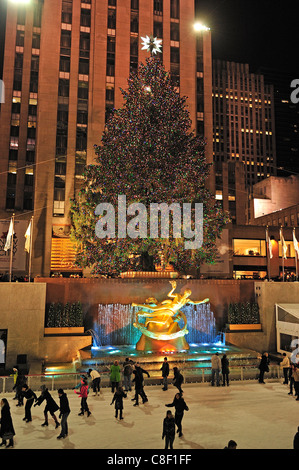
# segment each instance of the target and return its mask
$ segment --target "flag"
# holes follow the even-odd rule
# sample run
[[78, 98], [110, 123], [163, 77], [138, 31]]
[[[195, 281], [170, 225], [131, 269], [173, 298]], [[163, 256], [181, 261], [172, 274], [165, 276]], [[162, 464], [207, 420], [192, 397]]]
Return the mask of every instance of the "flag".
[[11, 247], [12, 239], [14, 234], [13, 219], [11, 219], [11, 220], [8, 233], [7, 236], [5, 245], [4, 250], [4, 251], [8, 251]]
[[299, 249], [298, 242], [296, 238], [295, 231], [295, 227], [293, 230], [293, 242], [294, 248], [296, 252], [297, 258], [299, 258]]
[[31, 221], [32, 223], [31, 219], [30, 222], [27, 228], [25, 235], [25, 251], [30, 252], [31, 238]]
[[268, 226], [266, 229], [266, 241], [268, 245], [269, 255], [271, 259], [273, 256], [272, 250], [272, 246], [268, 231]]
[[287, 250], [287, 246], [283, 236], [282, 229], [281, 227], [280, 229], [280, 240], [282, 247], [282, 254], [283, 258], [287, 258], [286, 254]]

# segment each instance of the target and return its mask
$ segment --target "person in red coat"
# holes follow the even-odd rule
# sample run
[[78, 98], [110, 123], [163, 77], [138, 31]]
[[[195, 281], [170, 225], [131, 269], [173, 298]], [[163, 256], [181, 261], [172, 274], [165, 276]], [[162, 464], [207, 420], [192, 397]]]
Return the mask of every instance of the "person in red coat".
[[80, 391], [78, 392], [75, 388], [75, 393], [77, 393], [81, 399], [81, 410], [79, 414], [77, 415], [81, 416], [84, 415], [85, 410], [87, 414], [87, 417], [89, 417], [91, 413], [88, 406], [87, 401], [89, 389], [86, 377], [82, 377], [81, 380], [80, 387]]

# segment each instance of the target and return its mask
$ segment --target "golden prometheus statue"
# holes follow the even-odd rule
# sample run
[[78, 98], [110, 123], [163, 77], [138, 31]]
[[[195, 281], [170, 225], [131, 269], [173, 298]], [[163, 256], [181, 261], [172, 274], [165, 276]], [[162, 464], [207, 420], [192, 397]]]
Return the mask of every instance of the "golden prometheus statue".
[[[170, 281], [172, 288], [167, 295], [170, 298], [159, 302], [154, 298], [147, 298], [145, 304], [140, 304], [132, 303], [132, 306], [141, 308], [142, 310], [137, 311], [135, 321], [132, 325], [143, 333], [136, 345], [136, 349], [142, 351], [160, 351], [164, 353], [189, 349], [185, 336], [188, 332], [187, 327], [187, 320], [186, 316], [180, 309], [187, 304], [202, 304], [208, 302], [209, 298], [201, 301], [193, 301], [189, 298], [192, 293], [190, 289], [186, 289], [183, 294], [174, 293], [177, 285], [175, 281]], [[143, 324], [139, 322], [139, 316], [144, 317], [145, 321]], [[182, 328], [178, 324], [181, 319], [185, 322]]]

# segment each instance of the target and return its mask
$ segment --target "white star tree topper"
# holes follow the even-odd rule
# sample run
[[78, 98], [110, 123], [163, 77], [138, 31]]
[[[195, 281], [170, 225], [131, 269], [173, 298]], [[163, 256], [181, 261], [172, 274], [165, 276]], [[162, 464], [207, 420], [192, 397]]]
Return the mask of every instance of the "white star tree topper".
[[148, 36], [144, 37], [141, 37], [142, 41], [143, 41], [142, 44], [143, 45], [142, 50], [146, 50], [152, 54], [157, 54], [158, 52], [161, 53], [162, 51], [162, 39], [157, 39], [155, 36], [155, 38], [152, 36]]

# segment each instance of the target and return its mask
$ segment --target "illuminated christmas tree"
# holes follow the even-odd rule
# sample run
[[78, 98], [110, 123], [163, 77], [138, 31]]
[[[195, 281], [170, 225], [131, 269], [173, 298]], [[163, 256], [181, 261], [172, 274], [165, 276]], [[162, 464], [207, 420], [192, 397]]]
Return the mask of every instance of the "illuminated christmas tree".
[[[215, 243], [228, 219], [206, 187], [206, 180], [210, 171], [204, 153], [204, 141], [191, 129], [191, 121], [187, 106], [187, 97], [181, 97], [172, 85], [170, 75], [151, 49], [151, 55], [128, 80], [128, 88], [122, 91], [124, 102], [123, 107], [113, 111], [106, 125], [100, 145], [94, 146], [98, 164], [86, 166], [81, 191], [72, 205], [72, 237], [78, 246], [77, 262], [82, 267], [92, 267], [93, 273], [118, 273], [130, 270], [144, 270], [143, 260], [145, 254], [150, 254], [154, 263], [161, 264], [161, 258], [166, 265], [170, 263], [177, 270], [186, 273], [203, 262], [213, 262], [216, 255]], [[127, 204], [142, 203], [148, 208], [151, 203], [165, 203], [169, 205], [173, 203], [203, 203], [203, 245], [197, 250], [186, 250], [183, 237], [174, 237], [170, 226], [169, 238], [118, 238], [116, 233], [115, 237], [97, 238], [95, 229], [98, 218], [94, 213], [98, 203], [109, 203], [117, 208], [119, 195], [125, 195]]]

